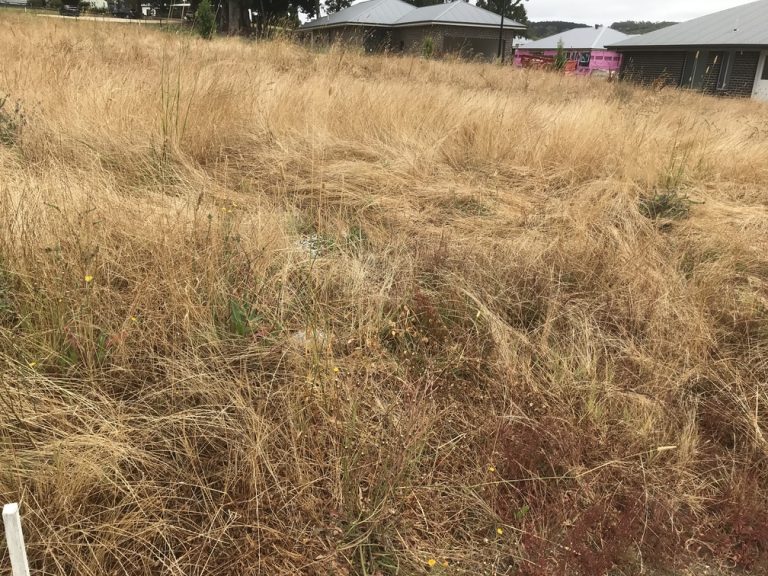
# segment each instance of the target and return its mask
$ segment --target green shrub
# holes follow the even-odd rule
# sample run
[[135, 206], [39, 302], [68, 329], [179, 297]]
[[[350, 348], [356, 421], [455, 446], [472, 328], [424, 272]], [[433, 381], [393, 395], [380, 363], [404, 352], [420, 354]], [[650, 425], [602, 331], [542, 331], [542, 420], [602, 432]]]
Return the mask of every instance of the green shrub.
[[423, 58], [431, 58], [434, 54], [434, 41], [431, 36], [427, 36], [422, 40], [421, 51]]
[[557, 52], [555, 58], [554, 66], [556, 70], [562, 70], [565, 66], [567, 59], [562, 40], [559, 40], [557, 46]]
[[210, 0], [201, 0], [201, 1], [195, 14], [195, 20], [194, 25], [195, 29], [200, 36], [206, 39], [210, 39], [213, 35], [216, 29], [215, 16], [212, 9]]

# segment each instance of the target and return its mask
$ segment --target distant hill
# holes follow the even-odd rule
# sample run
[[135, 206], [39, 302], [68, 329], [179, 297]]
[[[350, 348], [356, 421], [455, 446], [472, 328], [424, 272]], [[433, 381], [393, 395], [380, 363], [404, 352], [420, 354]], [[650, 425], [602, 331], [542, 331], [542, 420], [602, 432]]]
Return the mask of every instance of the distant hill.
[[[528, 37], [532, 39], [538, 39], [561, 33], [571, 29], [591, 26], [588, 24], [564, 21], [541, 21], [539, 22], [529, 22], [528, 27]], [[611, 27], [623, 33], [633, 35], [646, 33], [676, 24], [676, 22], [623, 21], [610, 24]]]
[[638, 21], [624, 21], [611, 24], [611, 27], [621, 32], [632, 35], [643, 34], [650, 32], [676, 24], [678, 22], [660, 22]]
[[535, 40], [535, 39], [544, 38], [553, 35], [575, 28], [584, 27], [588, 27], [588, 25], [581, 23], [562, 21], [543, 21], [539, 22], [529, 22], [528, 27], [528, 37]]

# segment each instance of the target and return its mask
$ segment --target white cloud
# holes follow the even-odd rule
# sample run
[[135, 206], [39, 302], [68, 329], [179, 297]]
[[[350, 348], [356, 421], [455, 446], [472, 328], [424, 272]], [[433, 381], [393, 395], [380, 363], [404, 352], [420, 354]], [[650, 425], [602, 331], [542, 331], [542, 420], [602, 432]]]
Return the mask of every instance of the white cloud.
[[617, 21], [630, 20], [659, 21], [683, 21], [750, 2], [746, 0], [527, 0], [525, 4], [529, 19], [534, 21], [551, 20], [571, 21], [589, 24], [602, 24], [607, 25]]

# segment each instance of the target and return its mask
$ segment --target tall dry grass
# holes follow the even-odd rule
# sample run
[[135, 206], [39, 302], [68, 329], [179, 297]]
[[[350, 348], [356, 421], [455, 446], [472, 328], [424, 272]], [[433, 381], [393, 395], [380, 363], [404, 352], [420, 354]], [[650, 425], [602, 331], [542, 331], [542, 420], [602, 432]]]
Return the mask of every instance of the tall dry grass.
[[317, 54], [284, 42], [206, 41], [143, 27], [82, 23], [0, 14], [0, 92], [8, 94], [0, 117], [0, 500], [21, 500], [31, 561], [36, 574], [487, 574], [630, 574], [703, 560], [762, 573], [768, 561], [768, 480], [766, 468], [768, 345], [768, 127], [765, 106], [477, 64], [362, 55], [339, 47]]

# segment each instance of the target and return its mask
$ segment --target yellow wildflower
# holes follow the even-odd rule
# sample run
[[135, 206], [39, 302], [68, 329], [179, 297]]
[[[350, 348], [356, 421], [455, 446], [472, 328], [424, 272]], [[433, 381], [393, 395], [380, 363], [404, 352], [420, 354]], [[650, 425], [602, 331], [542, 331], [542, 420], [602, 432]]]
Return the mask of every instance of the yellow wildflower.
[[496, 471], [495, 467], [493, 465], [489, 465], [488, 468], [488, 472], [492, 473]]
[[430, 558], [427, 562], [427, 563], [430, 568], [435, 566], [437, 563], [437, 562], [434, 558]]
[[334, 367], [333, 369], [334, 373], [339, 373], [340, 371], [339, 367]]
[[35, 368], [37, 366], [37, 362], [33, 361], [31, 362], [28, 363], [28, 364], [30, 368]]
[[93, 281], [93, 276], [89, 274], [85, 275], [84, 279], [86, 283], [89, 283]]
[[131, 316], [130, 319], [133, 322], [137, 322], [137, 318], [135, 316]]
[[503, 533], [503, 529], [501, 527], [497, 527], [499, 528], [496, 528], [496, 532], [498, 535], [502, 535]]

